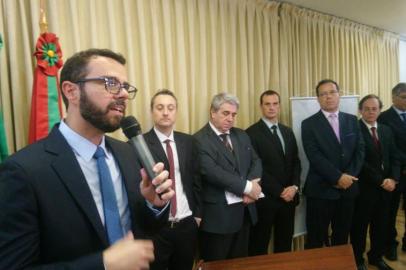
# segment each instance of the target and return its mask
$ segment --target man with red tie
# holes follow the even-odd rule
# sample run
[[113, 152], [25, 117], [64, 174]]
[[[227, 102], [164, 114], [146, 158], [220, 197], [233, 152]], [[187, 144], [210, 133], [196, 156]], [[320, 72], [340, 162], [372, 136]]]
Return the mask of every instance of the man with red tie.
[[190, 270], [193, 266], [194, 255], [196, 250], [198, 228], [201, 220], [200, 199], [201, 190], [199, 173], [198, 169], [199, 163], [197, 160], [198, 155], [196, 146], [193, 137], [184, 133], [174, 131], [174, 127], [177, 113], [177, 100], [174, 94], [170, 90], [162, 89], [153, 96], [151, 102], [151, 110], [154, 126], [144, 137], [152, 153], [155, 160], [165, 164], [165, 169], [170, 172], [170, 177], [173, 181], [173, 188], [175, 191], [175, 196], [171, 199], [170, 212], [169, 218], [167, 223], [153, 238], [154, 244], [155, 260], [151, 265], [151, 270]]
[[382, 103], [378, 96], [370, 94], [364, 97], [359, 103], [359, 111], [362, 117], [359, 121], [360, 127], [365, 143], [365, 157], [363, 166], [359, 175], [359, 194], [356, 200], [351, 233], [351, 241], [353, 248], [358, 270], [366, 270], [363, 254], [365, 250], [368, 225], [370, 228], [370, 249], [367, 254], [369, 264], [375, 266], [381, 270], [388, 270], [393, 269], [382, 259], [385, 249], [385, 242], [387, 222], [389, 218], [390, 202], [392, 193], [396, 186], [396, 182], [399, 177], [399, 165], [396, 159], [396, 152], [394, 140], [391, 129], [383, 124], [377, 123], [377, 119], [380, 113], [382, 107]]

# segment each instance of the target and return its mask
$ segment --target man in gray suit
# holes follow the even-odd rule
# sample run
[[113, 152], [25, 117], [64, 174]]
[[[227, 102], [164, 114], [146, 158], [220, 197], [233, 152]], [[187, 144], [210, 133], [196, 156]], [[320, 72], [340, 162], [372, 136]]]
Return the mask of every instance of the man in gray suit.
[[221, 93], [213, 97], [210, 110], [210, 121], [194, 135], [198, 143], [203, 189], [203, 210], [201, 228], [200, 250], [202, 258], [206, 261], [243, 257], [248, 255], [248, 241], [250, 225], [255, 224], [257, 220], [257, 213], [253, 202], [261, 196], [261, 189], [259, 182], [262, 172], [261, 162], [251, 145], [249, 137], [242, 129], [233, 128], [239, 105], [239, 101], [235, 96], [225, 93]]

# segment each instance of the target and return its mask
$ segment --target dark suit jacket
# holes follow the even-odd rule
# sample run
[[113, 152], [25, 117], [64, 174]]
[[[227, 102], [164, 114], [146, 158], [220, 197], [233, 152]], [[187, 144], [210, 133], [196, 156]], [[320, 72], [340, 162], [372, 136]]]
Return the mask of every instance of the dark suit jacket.
[[399, 162], [400, 160], [401, 174], [399, 186], [401, 190], [406, 190], [406, 124], [404, 124], [397, 113], [393, 107], [392, 107], [387, 110], [381, 113], [378, 118], [378, 122], [390, 127], [394, 136]]
[[[384, 179], [389, 178], [398, 181], [400, 171], [399, 164], [396, 158], [396, 148], [391, 130], [390, 128], [382, 124], [378, 124], [378, 128], [377, 130], [381, 151], [379, 152], [376, 148], [368, 128], [362, 120], [359, 121], [365, 144], [365, 158], [363, 166], [359, 175], [359, 183], [360, 191], [371, 195], [375, 194], [379, 194], [384, 191], [381, 185]], [[383, 192], [383, 194], [387, 193], [389, 196], [390, 192]]]
[[[234, 233], [241, 229], [243, 224], [245, 207], [242, 203], [228, 205], [226, 201], [225, 190], [242, 197], [247, 180], [258, 178], [262, 176], [262, 169], [260, 160], [251, 145], [249, 137], [243, 130], [236, 128], [230, 129], [230, 136], [234, 154], [229, 151], [211, 128], [208, 123], [194, 135], [198, 143], [200, 162], [200, 169], [202, 177], [203, 194], [203, 217], [200, 229], [204, 231], [221, 234]], [[254, 204], [249, 204], [248, 207], [252, 223], [256, 223], [257, 218], [256, 209]]]
[[265, 195], [275, 199], [280, 200], [280, 195], [285, 187], [293, 185], [300, 187], [300, 173], [301, 169], [300, 165], [300, 161], [298, 157], [298, 149], [295, 137], [292, 130], [288, 127], [279, 123], [278, 126], [283, 138], [285, 149], [285, 154], [281, 155], [280, 151], [277, 151], [273, 137], [272, 132], [268, 127], [264, 121], [261, 118], [258, 122], [249, 127], [246, 131], [250, 138], [253, 147], [260, 158], [261, 158], [263, 170], [261, 181], [261, 186]]
[[[0, 269], [97, 269], [104, 270], [101, 251], [108, 247], [107, 237], [89, 187], [85, 179], [78, 162], [71, 148], [56, 126], [51, 132], [48, 137], [19, 151], [0, 165]], [[136, 237], [142, 237], [145, 229], [156, 222], [156, 218], [148, 208], [139, 191], [140, 169], [135, 151], [127, 144], [106, 136], [106, 145], [112, 152], [119, 166], [127, 193], [133, 232]]]
[[[201, 183], [199, 171], [198, 151], [196, 143], [193, 136], [187, 134], [174, 131], [174, 136], [179, 162], [182, 185], [190, 208], [194, 217], [201, 217]], [[148, 146], [156, 162], [163, 162], [165, 166], [165, 169], [169, 171], [169, 162], [161, 143], [158, 138], [153, 128], [151, 130], [143, 135]]]
[[306, 119], [302, 123], [302, 138], [303, 146], [309, 162], [309, 169], [304, 188], [305, 196], [324, 199], [338, 199], [342, 196], [355, 197], [358, 192], [358, 186], [356, 181], [350, 188], [344, 190], [334, 188], [343, 172], [354, 176], [358, 176], [364, 160], [364, 142], [360, 130], [356, 116], [339, 111], [338, 119], [339, 117], [340, 134], [341, 144], [337, 139], [331, 126], [321, 110], [320, 111]]

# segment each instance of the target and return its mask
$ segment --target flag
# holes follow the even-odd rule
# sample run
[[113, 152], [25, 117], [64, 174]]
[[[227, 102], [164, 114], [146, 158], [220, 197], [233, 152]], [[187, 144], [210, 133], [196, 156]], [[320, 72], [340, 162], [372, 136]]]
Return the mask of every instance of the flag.
[[59, 87], [58, 70], [63, 66], [62, 53], [58, 39], [55, 34], [46, 32], [41, 34], [37, 41], [36, 48], [34, 55], [37, 60], [37, 65], [35, 69], [32, 97], [29, 134], [29, 144], [47, 136], [55, 123], [59, 122], [62, 116], [62, 106], [61, 97], [59, 91]]
[[[3, 112], [3, 108], [1, 98], [0, 99], [0, 164], [8, 155], [8, 148], [7, 141], [4, 124]], [[0, 35], [0, 53], [3, 46], [3, 42], [1, 34]]]

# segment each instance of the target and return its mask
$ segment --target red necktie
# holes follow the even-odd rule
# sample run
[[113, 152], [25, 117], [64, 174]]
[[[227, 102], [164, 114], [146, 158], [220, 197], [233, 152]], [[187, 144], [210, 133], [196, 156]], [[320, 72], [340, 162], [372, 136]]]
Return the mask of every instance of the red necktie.
[[176, 216], [177, 208], [176, 196], [175, 179], [175, 167], [174, 163], [173, 152], [170, 143], [171, 141], [168, 139], [164, 141], [166, 145], [166, 150], [167, 156], [169, 163], [169, 176], [172, 181], [172, 189], [175, 191], [175, 195], [171, 198], [171, 203], [170, 212], [173, 218], [174, 217]]
[[377, 150], [380, 151], [380, 143], [378, 139], [376, 131], [376, 127], [371, 127], [372, 137], [372, 139], [374, 143]]

